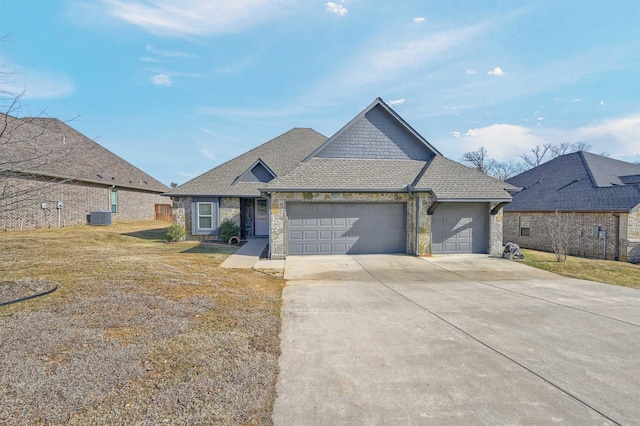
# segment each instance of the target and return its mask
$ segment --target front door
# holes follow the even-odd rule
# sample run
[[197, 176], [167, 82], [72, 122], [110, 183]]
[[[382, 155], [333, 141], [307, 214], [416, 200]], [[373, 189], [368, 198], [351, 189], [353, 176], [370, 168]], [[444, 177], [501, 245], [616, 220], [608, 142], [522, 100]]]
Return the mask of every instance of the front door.
[[269, 233], [268, 200], [264, 199], [257, 199], [255, 206], [255, 230], [254, 232], [255, 236], [267, 236]]

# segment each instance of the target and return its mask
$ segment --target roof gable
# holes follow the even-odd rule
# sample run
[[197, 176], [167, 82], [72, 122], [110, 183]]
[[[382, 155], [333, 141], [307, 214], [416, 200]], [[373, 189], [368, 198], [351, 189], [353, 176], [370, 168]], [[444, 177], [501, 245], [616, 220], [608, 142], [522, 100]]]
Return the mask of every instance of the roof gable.
[[305, 162], [312, 158], [371, 159], [413, 160], [428, 161], [440, 153], [412, 128], [379, 97], [371, 104], [334, 135], [324, 144], [308, 157]]
[[325, 142], [328, 138], [310, 128], [295, 128], [198, 176], [172, 190], [164, 195], [173, 196], [235, 196], [256, 197], [260, 195], [258, 187], [266, 184], [258, 180], [254, 181], [248, 174], [260, 164], [262, 166], [275, 176], [282, 176], [290, 172], [305, 158]]
[[252, 166], [251, 166], [232, 183], [232, 185], [242, 182], [258, 182], [265, 183], [269, 182], [274, 179], [276, 175], [259, 157]]

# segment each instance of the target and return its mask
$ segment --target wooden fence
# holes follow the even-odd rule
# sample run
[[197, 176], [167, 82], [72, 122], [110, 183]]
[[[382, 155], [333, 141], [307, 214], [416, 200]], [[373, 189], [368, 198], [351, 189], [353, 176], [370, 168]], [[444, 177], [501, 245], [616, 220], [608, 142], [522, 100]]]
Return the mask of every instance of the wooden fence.
[[155, 204], [155, 220], [161, 221], [172, 222], [172, 209], [171, 204]]

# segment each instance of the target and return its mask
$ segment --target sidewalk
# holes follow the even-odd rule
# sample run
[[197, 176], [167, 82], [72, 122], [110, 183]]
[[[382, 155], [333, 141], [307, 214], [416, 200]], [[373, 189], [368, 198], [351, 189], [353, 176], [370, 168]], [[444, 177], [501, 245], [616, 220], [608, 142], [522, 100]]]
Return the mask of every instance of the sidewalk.
[[260, 260], [260, 256], [268, 244], [268, 239], [264, 238], [254, 238], [249, 240], [234, 253], [225, 260], [220, 266], [221, 268], [238, 269], [280, 269], [284, 270], [284, 260]]

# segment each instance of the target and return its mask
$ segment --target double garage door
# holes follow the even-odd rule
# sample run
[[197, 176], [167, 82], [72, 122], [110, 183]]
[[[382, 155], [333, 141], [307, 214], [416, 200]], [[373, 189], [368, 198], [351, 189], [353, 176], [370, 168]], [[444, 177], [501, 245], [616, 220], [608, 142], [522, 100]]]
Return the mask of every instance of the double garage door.
[[488, 244], [488, 203], [446, 203], [437, 208], [432, 218], [432, 253], [437, 254], [460, 253], [486, 253]]
[[406, 207], [404, 203], [386, 203], [382, 204], [364, 203], [289, 203], [287, 207], [288, 222], [287, 229], [287, 255], [400, 253], [406, 253]]

